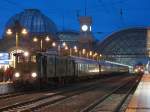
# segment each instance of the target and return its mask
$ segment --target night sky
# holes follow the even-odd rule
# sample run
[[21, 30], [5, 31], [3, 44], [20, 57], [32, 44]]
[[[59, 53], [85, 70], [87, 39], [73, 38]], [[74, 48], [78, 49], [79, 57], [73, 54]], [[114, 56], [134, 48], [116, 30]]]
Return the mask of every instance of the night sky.
[[6, 23], [11, 16], [24, 10], [25, 9], [30, 8], [34, 8], [38, 9], [54, 21], [59, 29], [59, 30], [66, 29], [64, 30], [70, 29], [74, 30], [79, 31], [79, 25], [77, 17], [77, 15], [83, 16], [85, 7], [86, 5], [87, 11], [87, 15], [93, 17], [93, 24], [92, 29], [96, 38], [100, 40], [104, 39], [105, 38], [112, 33], [121, 30], [119, 29], [123, 29], [131, 27], [137, 27], [150, 26], [150, 0], [0, 0], [0, 35], [2, 35], [3, 30]]

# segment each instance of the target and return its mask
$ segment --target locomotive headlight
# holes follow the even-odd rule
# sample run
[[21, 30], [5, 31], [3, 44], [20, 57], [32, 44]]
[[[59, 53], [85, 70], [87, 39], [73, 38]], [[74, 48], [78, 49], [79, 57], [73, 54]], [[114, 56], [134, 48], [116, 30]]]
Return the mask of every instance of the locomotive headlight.
[[16, 72], [15, 75], [16, 78], [19, 78], [20, 77], [20, 73], [18, 72]]
[[141, 69], [141, 72], [144, 72], [144, 69]]
[[142, 72], [144, 72], [143, 68], [141, 71]]
[[138, 72], [138, 69], [133, 70], [136, 72]]
[[30, 75], [34, 78], [38, 77], [37, 76], [37, 73], [34, 72]]

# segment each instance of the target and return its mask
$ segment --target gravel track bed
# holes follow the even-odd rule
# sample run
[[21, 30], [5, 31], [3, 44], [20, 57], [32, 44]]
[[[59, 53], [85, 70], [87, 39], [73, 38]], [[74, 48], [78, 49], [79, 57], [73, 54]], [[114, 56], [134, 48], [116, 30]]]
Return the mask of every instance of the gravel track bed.
[[107, 98], [102, 102], [95, 107], [95, 108], [90, 111], [91, 112], [112, 112], [121, 111], [119, 110], [118, 109], [118, 105], [120, 110], [120, 106], [123, 107], [120, 105], [121, 103], [124, 99], [125, 97], [126, 99], [126, 96], [133, 86], [134, 85], [135, 85], [135, 83], [133, 83], [132, 79], [130, 82], [115, 92]]
[[0, 101], [0, 108], [10, 105], [17, 103], [21, 103], [21, 102], [33, 99], [40, 97], [43, 93], [36, 93], [32, 94], [28, 94], [17, 96], [12, 98], [2, 99]]
[[130, 94], [126, 100], [124, 104], [123, 104], [121, 109], [120, 112], [125, 112], [128, 105], [133, 95], [134, 94]]
[[132, 77], [125, 77], [127, 78], [123, 78], [119, 80], [118, 79], [103, 83], [103, 85], [100, 85], [96, 88], [90, 91], [83, 93], [79, 95], [74, 96], [66, 100], [62, 101], [59, 102], [48, 106], [43, 107], [40, 109], [36, 110], [36, 112], [38, 111], [39, 112], [77, 112], [81, 110], [93, 102], [97, 99], [99, 99], [107, 93], [111, 91], [119, 85], [123, 83], [124, 82], [125, 82], [131, 78]]
[[[28, 94], [25, 94], [13, 97], [11, 97], [3, 99], [0, 100], [0, 108], [11, 105], [17, 103], [15, 104], [20, 103], [31, 100], [34, 100], [45, 96], [49, 96], [55, 94], [63, 89], [61, 87], [60, 89], [47, 92], [36, 93], [30, 94], [32, 93]], [[90, 84], [89, 85], [93, 83], [94, 82], [90, 82], [86, 85]], [[85, 85], [85, 83], [81, 84], [84, 85]]]
[[22, 92], [19, 93], [19, 92], [14, 93], [16, 92], [12, 93], [11, 93], [0, 95], [0, 99], [5, 99], [14, 97], [22, 95], [24, 95], [24, 93]]
[[[29, 94], [22, 95], [11, 98], [4, 99], [0, 100], [0, 108], [2, 108], [6, 106], [6, 107], [13, 104], [18, 104], [26, 101], [38, 99], [38, 98], [49, 95], [49, 96], [57, 93], [56, 92], [56, 91], [59, 92], [57, 90], [54, 92], [48, 92], [42, 93], [44, 92], [39, 93]], [[83, 86], [88, 85], [95, 83], [96, 82], [87, 82], [89, 83], [85, 82], [87, 83], [77, 84], [75, 85], [78, 86], [82, 86], [85, 85]], [[108, 81], [107, 80], [109, 81], [116, 78], [120, 78], [120, 76], [116, 76], [118, 77], [113, 77], [108, 79], [110, 80], [106, 79], [102, 79], [98, 82], [106, 81], [104, 80]], [[58, 90], [63, 90], [61, 89], [63, 88], [59, 89]], [[69, 88], [71, 88], [70, 86]]]
[[[79, 88], [74, 91], [71, 91], [64, 94], [58, 95], [48, 98], [44, 99], [31, 103], [29, 103], [29, 104], [18, 107], [11, 109], [10, 108], [11, 112], [13, 112], [20, 111], [18, 112], [24, 111], [22, 112], [26, 111], [25, 112], [28, 110], [28, 111], [33, 108], [36, 107], [37, 107], [46, 103], [52, 103], [56, 101], [57, 103], [57, 101], [65, 99], [69, 97], [74, 96], [74, 95], [83, 93], [92, 89], [96, 87], [94, 86], [101, 83], [99, 82], [97, 82], [89, 86], [87, 86], [81, 89], [81, 87], [79, 90]], [[109, 80], [105, 81], [108, 82], [108, 81]]]

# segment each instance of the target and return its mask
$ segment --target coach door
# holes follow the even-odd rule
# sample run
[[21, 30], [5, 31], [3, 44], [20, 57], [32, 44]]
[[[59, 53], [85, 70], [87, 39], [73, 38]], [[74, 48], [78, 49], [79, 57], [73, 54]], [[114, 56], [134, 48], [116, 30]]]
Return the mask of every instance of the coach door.
[[54, 55], [50, 56], [47, 56], [47, 78], [51, 78], [55, 77], [56, 71], [56, 56], [52, 56]]

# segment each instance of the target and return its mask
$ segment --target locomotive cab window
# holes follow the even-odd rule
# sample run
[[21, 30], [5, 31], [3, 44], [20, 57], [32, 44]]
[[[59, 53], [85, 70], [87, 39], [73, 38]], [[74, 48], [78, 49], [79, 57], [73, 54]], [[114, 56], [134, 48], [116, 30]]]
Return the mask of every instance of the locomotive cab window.
[[29, 61], [29, 57], [26, 57], [21, 53], [16, 56], [17, 58], [17, 63], [21, 63], [28, 62]]

